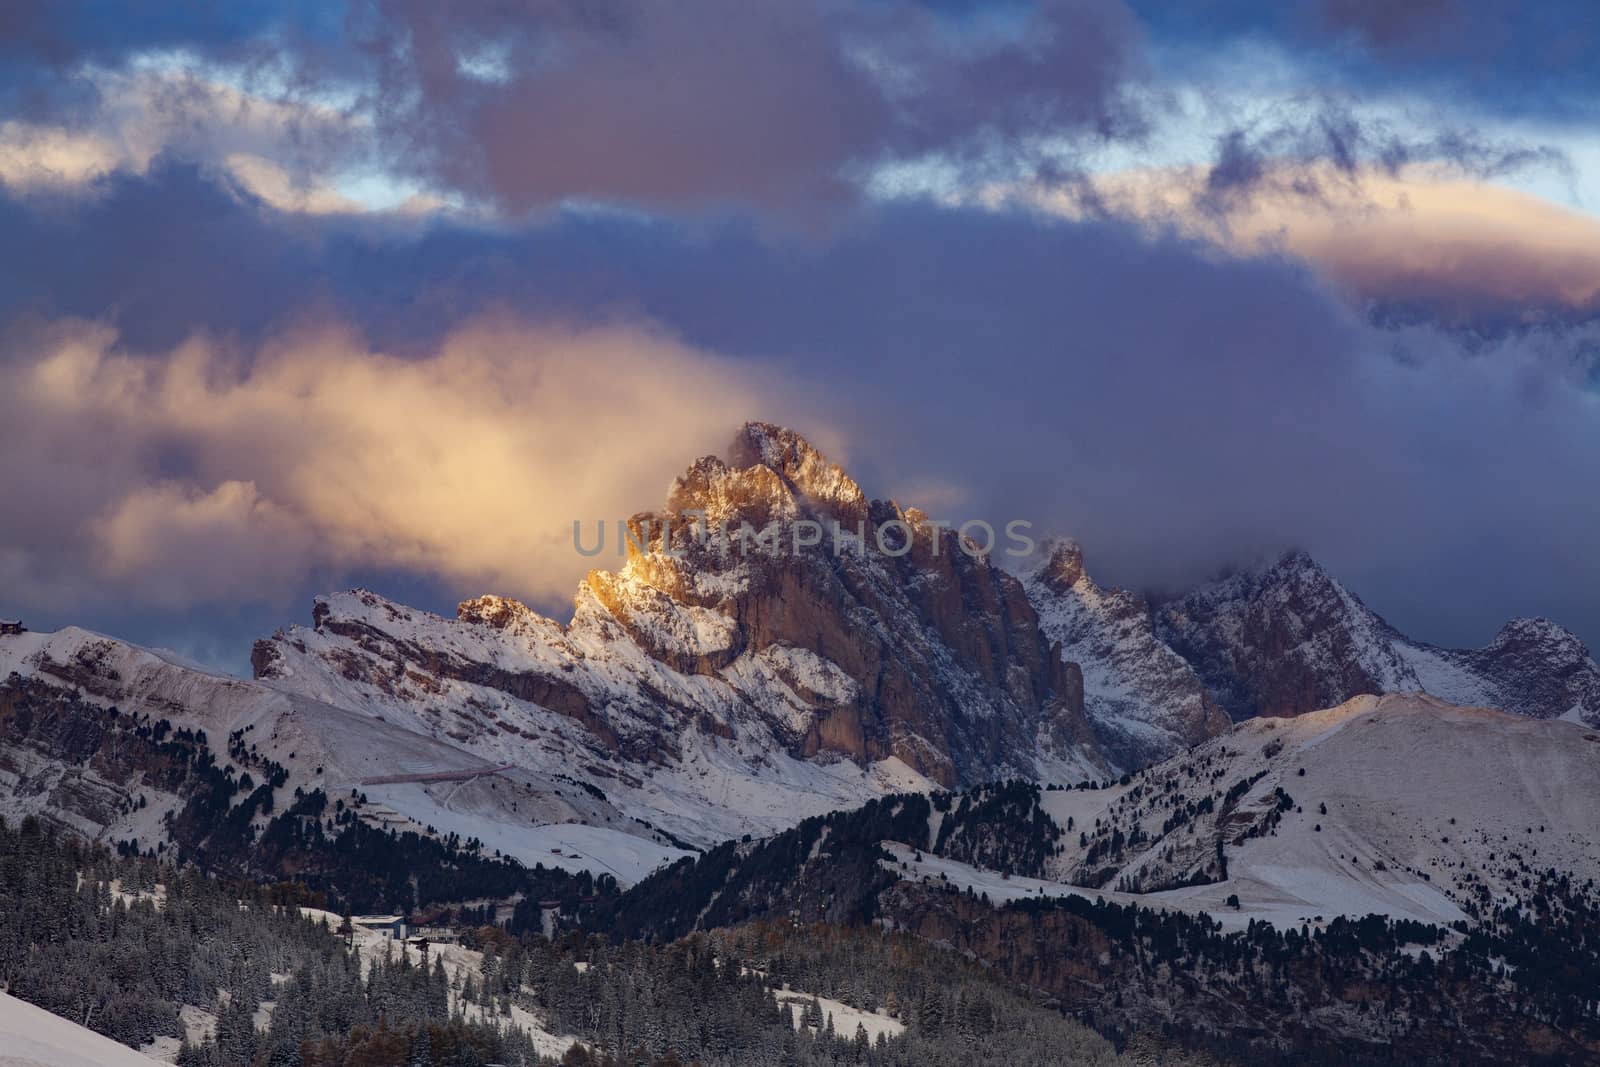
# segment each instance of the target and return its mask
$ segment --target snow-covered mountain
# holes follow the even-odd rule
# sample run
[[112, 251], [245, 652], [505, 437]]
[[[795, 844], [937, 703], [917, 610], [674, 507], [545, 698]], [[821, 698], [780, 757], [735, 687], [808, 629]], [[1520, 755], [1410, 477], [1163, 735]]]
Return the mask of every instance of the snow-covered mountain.
[[[334, 798], [364, 792], [363, 817], [379, 827], [458, 834], [525, 863], [609, 873], [626, 883], [685, 853], [668, 834], [636, 818], [573, 779], [528, 762], [503, 769], [449, 741], [409, 730], [401, 724], [324, 702], [275, 684], [216, 675], [177, 658], [73, 627], [61, 631], [0, 636], [0, 814], [11, 820], [33, 814], [91, 840], [136, 842], [141, 849], [164, 847], [185, 836], [174, 822], [205, 783], [192, 764], [191, 751], [205, 750], [230, 779], [269, 779], [281, 771], [275, 794], [321, 791]], [[197, 739], [181, 751], [172, 742], [177, 737]], [[259, 829], [271, 808], [252, 818]], [[378, 782], [396, 776], [418, 781]], [[196, 839], [210, 828], [195, 827]]]
[[[256, 675], [316, 699], [365, 712], [504, 762], [546, 764], [662, 811], [663, 826], [695, 843], [768, 828], [865, 796], [923, 781], [951, 786], [1002, 776], [1069, 782], [1109, 770], [1084, 715], [1081, 671], [1051, 646], [1019, 580], [982, 558], [960, 550], [954, 532], [936, 529], [920, 512], [865, 498], [855, 482], [792, 431], [751, 423], [742, 429], [726, 459], [704, 457], [673, 483], [664, 511], [633, 516], [625, 563], [617, 572], [594, 570], [579, 587], [570, 624], [545, 618], [516, 601], [490, 596], [462, 603], [454, 620], [412, 610], [363, 591], [318, 599], [310, 628], [292, 627], [255, 646]], [[870, 531], [888, 522], [913, 533], [908, 553], [885, 552]], [[718, 529], [765, 531], [763, 543], [720, 540]]]
[[[1483, 650], [1447, 651], [1404, 639], [1302, 554], [1153, 609], [1140, 596], [1091, 581], [1074, 544], [1051, 545], [1041, 568], [1018, 580], [915, 510], [868, 499], [848, 475], [792, 431], [756, 422], [742, 428], [725, 458], [703, 457], [672, 484], [664, 508], [632, 517], [617, 571], [595, 570], [579, 585], [570, 622], [560, 623], [503, 596], [476, 597], [448, 619], [357, 590], [317, 598], [310, 627], [292, 626], [255, 645], [253, 681], [218, 676], [185, 661], [82, 630], [0, 634], [0, 815], [39, 814], [91, 837], [153, 845], [202, 839], [171, 822], [193, 804], [208, 758], [235, 781], [272, 776], [284, 793], [363, 794], [362, 820], [471, 840], [523, 862], [612, 874], [626, 884], [687, 851], [748, 834], [763, 835], [878, 796], [1014, 778], [1058, 784], [1110, 778], [1199, 746], [1228, 728], [1228, 716], [1299, 714], [1367, 692], [1424, 690], [1456, 703], [1500, 706], [1528, 716], [1600, 722], [1600, 670], [1572, 634], [1541, 620], [1516, 620]], [[193, 773], [180, 773], [157, 728], [188, 732]], [[271, 805], [237, 816], [264, 830]]]
[[[1105, 786], [1053, 790], [1013, 783], [930, 797], [898, 797], [828, 820], [827, 848], [794, 846], [781, 836], [756, 849], [721, 849], [696, 862], [713, 867], [753, 867], [742, 876], [663, 875], [633, 891], [623, 905], [680, 921], [722, 921], [733, 915], [853, 904], [832, 899], [842, 888], [828, 861], [848, 871], [863, 859], [887, 872], [888, 881], [850, 887], [851, 893], [876, 893], [896, 879], [970, 889], [995, 907], [1020, 900], [1067, 897], [1209, 916], [1237, 929], [1254, 919], [1285, 929], [1374, 914], [1443, 926], [1484, 922], [1528, 899], [1538, 880], [1562, 877], [1583, 896], [1600, 878], [1600, 732], [1570, 721], [1533, 719], [1492, 709], [1458, 707], [1418, 693], [1364, 697], [1295, 718], [1256, 718], [1162, 763]], [[724, 912], [707, 919], [692, 899], [677, 900], [685, 885], [714, 897]], [[664, 913], [643, 904], [654, 892], [673, 897]], [[808, 821], [799, 832], [801, 842], [814, 842], [820, 826]], [[721, 891], [734, 884], [748, 897], [737, 903]]]
[[[1021, 583], [912, 511], [865, 498], [853, 480], [793, 432], [754, 423], [740, 432], [726, 459], [702, 458], [672, 485], [665, 510], [633, 517], [628, 554], [618, 572], [593, 571], [578, 589], [572, 620], [564, 625], [501, 596], [467, 600], [450, 620], [360, 590], [317, 598], [311, 627], [289, 627], [255, 646], [255, 681], [218, 677], [182, 660], [77, 629], [0, 636], [7, 730], [0, 740], [0, 779], [6, 814], [40, 813], [92, 837], [157, 845], [190, 798], [132, 757], [108, 758], [107, 748], [159, 763], [152, 739], [124, 735], [164, 719], [170, 729], [204, 732], [219, 763], [232, 776], [282, 767], [282, 789], [365, 795], [364, 818], [471, 839], [519, 860], [610, 873], [627, 883], [689, 848], [780, 829], [800, 819], [888, 793], [1012, 776], [1067, 783], [1111, 771], [1084, 716], [1082, 675], [1045, 636]], [[898, 556], [859, 532], [888, 522], [914, 534], [910, 551]], [[700, 516], [709, 527], [766, 532], [749, 551], [696, 531]], [[826, 527], [822, 543], [793, 546], [801, 523]]]
[[1253, 719], [1167, 761], [1103, 787], [1047, 790], [1013, 781], [952, 794], [898, 796], [811, 821], [762, 842], [728, 844], [646, 880], [618, 899], [604, 920], [632, 937], [678, 936], [695, 929], [800, 915], [872, 923], [952, 946], [1078, 1012], [1227, 1035], [1241, 1063], [1298, 1045], [1282, 1062], [1307, 1062], [1342, 1045], [1329, 1062], [1366, 1062], [1368, 1050], [1405, 1049], [1404, 1062], [1593, 1062], [1600, 1045], [1593, 1023], [1595, 887], [1600, 876], [1600, 732], [1577, 723], [1451, 705], [1419, 694], [1390, 694], [1294, 717]]
[[1157, 637], [1150, 607], [1144, 598], [1127, 590], [1102, 588], [1085, 572], [1082, 551], [1074, 542], [1062, 541], [1045, 546], [1043, 564], [1023, 581], [1029, 597], [1039, 614], [1041, 628], [1051, 640], [1060, 643], [1063, 657], [1080, 665], [1083, 672], [1085, 710], [1090, 723], [1107, 755], [1126, 770], [1147, 766], [1225, 731], [1232, 723], [1214, 701], [1192, 667]]
[[1537, 718], [1565, 717], [1600, 726], [1600, 668], [1578, 637], [1547, 619], [1512, 619], [1483, 649], [1445, 650], [1405, 637], [1304, 554], [1296, 551], [1269, 566], [1237, 574], [1161, 606], [1156, 613], [1156, 634], [1193, 665], [1212, 696], [1235, 720], [1257, 715], [1286, 716], [1332, 706], [1363, 693], [1425, 692], [1455, 704], [1495, 707]]

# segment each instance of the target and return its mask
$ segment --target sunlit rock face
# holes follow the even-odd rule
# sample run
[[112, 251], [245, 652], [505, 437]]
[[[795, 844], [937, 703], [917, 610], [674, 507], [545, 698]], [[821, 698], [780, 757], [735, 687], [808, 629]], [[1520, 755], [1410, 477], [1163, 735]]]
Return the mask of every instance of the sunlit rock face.
[[590, 760], [639, 766], [675, 764], [710, 738], [758, 763], [773, 754], [823, 764], [842, 759], [867, 767], [892, 759], [936, 784], [950, 786], [1010, 775], [1066, 782], [1110, 770], [1084, 714], [1082, 672], [1046, 637], [1021, 582], [913, 509], [867, 498], [847, 474], [792, 430], [753, 422], [742, 428], [723, 458], [703, 457], [673, 483], [664, 508], [628, 519], [622, 567], [591, 572], [579, 587], [572, 622], [564, 626], [502, 597], [463, 602], [453, 622], [403, 608], [363, 591], [319, 599], [311, 631], [292, 628], [257, 646], [256, 673], [348, 702], [354, 696], [456, 739], [511, 752], [506, 735], [539, 739], [554, 716]]
[[920, 512], [865, 498], [855, 482], [794, 432], [765, 424], [748, 424], [736, 438], [726, 461], [702, 459], [672, 486], [665, 511], [634, 517], [633, 525], [647, 542], [618, 574], [592, 573], [585, 586], [652, 656], [686, 673], [721, 673], [742, 656], [773, 664], [778, 677], [810, 710], [792, 741], [805, 755], [832, 751], [867, 762], [895, 756], [939, 783], [950, 784], [1010, 773], [1050, 775], [1092, 754], [1095, 746], [1083, 714], [1081, 674], [1053, 650], [1019, 581], [984, 558], [963, 550], [954, 531], [935, 529]]

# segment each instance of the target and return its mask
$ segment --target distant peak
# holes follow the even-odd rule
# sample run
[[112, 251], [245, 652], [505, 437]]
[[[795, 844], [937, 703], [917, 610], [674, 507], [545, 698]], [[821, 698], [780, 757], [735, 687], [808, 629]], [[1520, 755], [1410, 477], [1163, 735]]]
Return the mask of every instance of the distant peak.
[[741, 427], [726, 451], [726, 461], [709, 455], [695, 462], [675, 482], [668, 496], [669, 511], [700, 507], [716, 513], [719, 499], [740, 510], [753, 506], [757, 512], [778, 514], [801, 499], [829, 514], [842, 518], [865, 514], [866, 500], [857, 483], [798, 432], [772, 423], [750, 421]]
[[1512, 645], [1538, 645], [1552, 647], [1569, 647], [1583, 658], [1588, 658], [1588, 649], [1576, 635], [1564, 627], [1545, 617], [1516, 617], [1504, 623], [1488, 647], [1492, 649], [1502, 649]]
[[803, 493], [821, 501], [859, 500], [862, 496], [859, 487], [847, 474], [798, 432], [775, 424], [763, 422], [746, 422], [736, 434], [727, 451], [728, 464], [739, 469], [763, 466], [779, 474]]
[[1342, 587], [1322, 565], [1306, 551], [1297, 548], [1286, 551], [1270, 562], [1262, 563], [1238, 573], [1235, 578], [1248, 586], [1288, 584], [1300, 587]]
[[457, 608], [457, 617], [460, 622], [485, 625], [497, 629], [505, 629], [517, 620], [536, 614], [519, 600], [496, 595], [485, 595], [460, 602]]
[[1295, 548], [1286, 551], [1279, 557], [1273, 566], [1280, 569], [1310, 571], [1325, 573], [1324, 569], [1309, 553], [1302, 549]]
[[1085, 574], [1082, 547], [1073, 539], [1055, 539], [1045, 544], [1045, 562], [1036, 574], [1048, 586], [1058, 592], [1064, 592], [1076, 584]]

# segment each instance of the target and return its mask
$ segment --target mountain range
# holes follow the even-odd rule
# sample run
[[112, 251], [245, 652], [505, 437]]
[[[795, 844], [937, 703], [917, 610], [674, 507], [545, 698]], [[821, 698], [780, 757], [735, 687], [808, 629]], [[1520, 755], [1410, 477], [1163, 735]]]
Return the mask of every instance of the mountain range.
[[[745, 425], [723, 457], [701, 458], [671, 485], [663, 508], [629, 519], [620, 568], [589, 573], [564, 624], [504, 596], [475, 597], [446, 619], [359, 589], [316, 598], [309, 626], [290, 626], [255, 644], [251, 681], [215, 675], [177, 657], [75, 629], [0, 636], [0, 812], [42, 814], [87, 835], [157, 847], [187, 802], [181, 782], [163, 781], [108, 727], [88, 731], [74, 708], [108, 709], [218, 739], [281, 776], [285, 789], [364, 794], [374, 823], [473, 839], [519, 862], [609, 874], [625, 884], [685, 853], [880, 796], [1014, 778], [1059, 785], [1111, 779], [1176, 756], [1250, 718], [1300, 715], [1372, 693], [1423, 691], [1448, 701], [1600, 726], [1600, 668], [1575, 636], [1543, 619], [1512, 620], [1485, 649], [1452, 651], [1404, 638], [1302, 552], [1160, 603], [1094, 582], [1075, 543], [1053, 542], [1017, 577], [914, 508], [867, 498], [853, 479], [795, 432], [767, 423]], [[892, 528], [910, 536], [905, 544], [845, 534], [805, 544], [804, 523], [830, 531]], [[704, 531], [749, 527], [768, 536], [731, 550]]]
[[[1252, 1062], [1574, 1062], [1600, 1058], [1590, 990], [1600, 978], [1595, 825], [1600, 818], [1600, 668], [1576, 637], [1546, 619], [1513, 619], [1481, 650], [1442, 649], [1404, 636], [1299, 551], [1161, 601], [1095, 582], [1076, 543], [1049, 541], [1016, 574], [921, 510], [867, 497], [852, 478], [792, 430], [752, 422], [721, 457], [702, 457], [672, 483], [663, 506], [621, 523], [616, 569], [589, 572], [564, 623], [499, 594], [466, 600], [449, 619], [358, 589], [316, 597], [309, 620], [254, 643], [248, 680], [82, 629], [0, 631], [0, 830], [23, 817], [17, 848], [51, 850], [39, 826], [113, 846], [145, 882], [165, 863], [263, 884], [277, 897], [355, 912], [426, 915], [459, 928], [495, 921], [493, 939], [567, 931], [681, 947], [722, 928], [781, 930], [825, 955], [843, 927], [952, 949], [995, 978], [1119, 1041], [1131, 1035]], [[901, 1008], [884, 1018], [932, 1034], [939, 1022]]]

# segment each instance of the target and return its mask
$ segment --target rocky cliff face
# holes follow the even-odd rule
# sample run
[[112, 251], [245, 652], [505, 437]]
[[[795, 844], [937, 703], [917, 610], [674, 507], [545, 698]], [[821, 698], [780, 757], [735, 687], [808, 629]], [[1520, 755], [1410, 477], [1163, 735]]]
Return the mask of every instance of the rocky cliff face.
[[1294, 715], [1333, 706], [1360, 694], [1423, 691], [1456, 704], [1496, 707], [1537, 718], [1569, 717], [1594, 725], [1600, 724], [1600, 667], [1576, 636], [1546, 619], [1518, 619], [1508, 623], [1488, 646], [1474, 650], [1442, 649], [1413, 640], [1398, 632], [1303, 553], [1291, 553], [1267, 567], [1238, 574], [1162, 606], [1156, 613], [1156, 634], [1192, 664], [1210, 693], [1233, 718]]
[[1047, 638], [1061, 644], [1063, 656], [1083, 668], [1086, 715], [1105, 752], [1123, 769], [1134, 769], [1152, 764], [1225, 731], [1232, 724], [1205, 688], [1192, 666], [1157, 637], [1151, 608], [1144, 598], [1127, 590], [1101, 588], [1085, 571], [1082, 551], [1074, 542], [1047, 544], [1043, 563], [1024, 583]]
[[1084, 714], [1082, 674], [1045, 635], [1022, 584], [913, 510], [866, 498], [854, 481], [793, 431], [750, 423], [737, 436], [726, 458], [702, 458], [673, 483], [664, 508], [628, 520], [622, 568], [590, 572], [578, 591], [572, 623], [564, 626], [509, 600], [489, 596], [461, 604], [454, 622], [411, 611], [362, 592], [318, 600], [313, 630], [289, 629], [255, 648], [256, 673], [328, 700], [371, 707], [499, 758], [557, 734], [581, 762], [636, 781], [641, 767], [680, 767], [707, 744], [761, 764], [780, 754], [798, 762], [849, 761], [861, 769], [891, 763], [946, 787], [1003, 776], [1067, 781], [1108, 769]]

